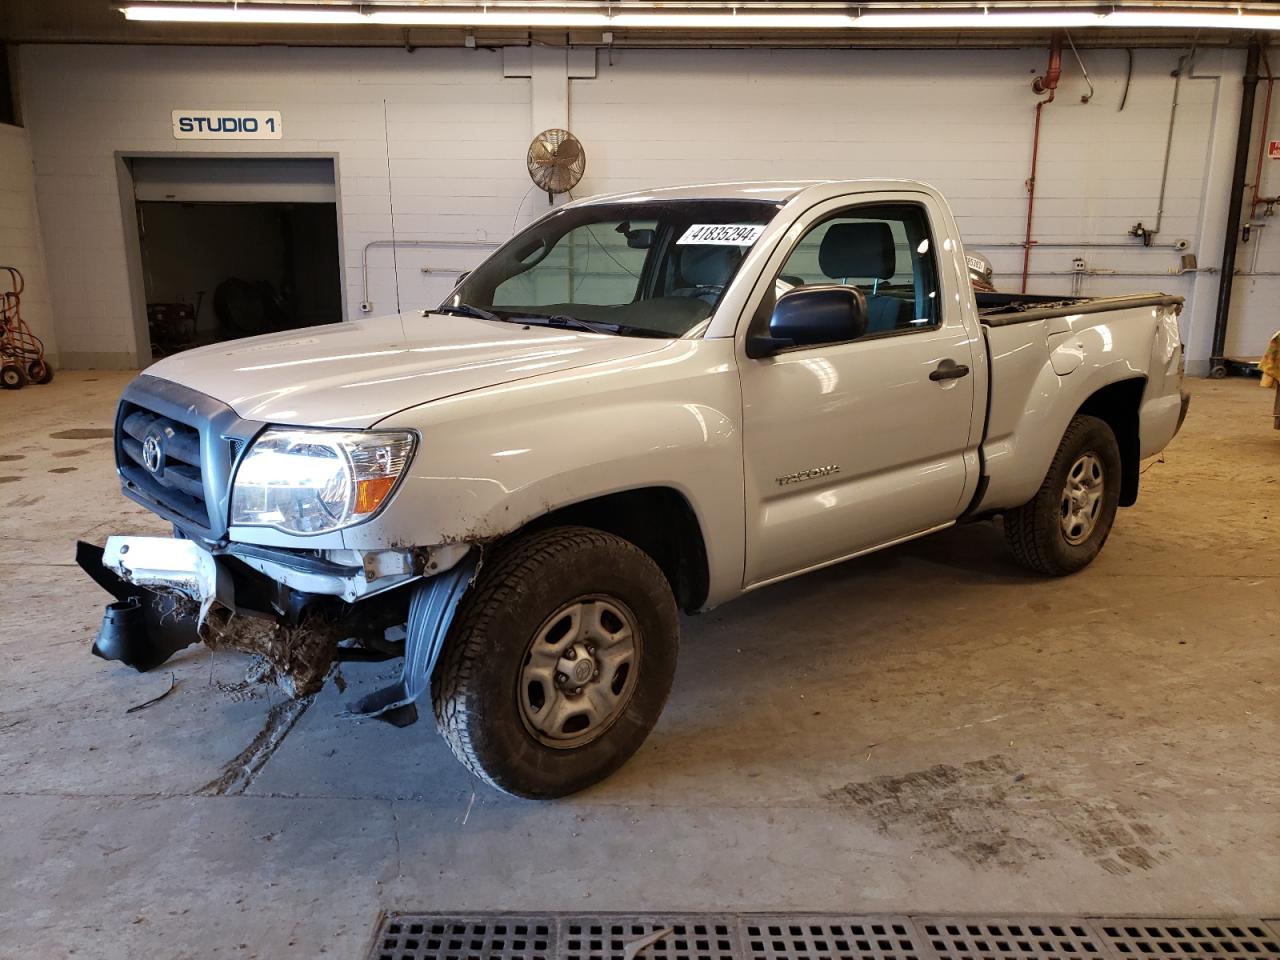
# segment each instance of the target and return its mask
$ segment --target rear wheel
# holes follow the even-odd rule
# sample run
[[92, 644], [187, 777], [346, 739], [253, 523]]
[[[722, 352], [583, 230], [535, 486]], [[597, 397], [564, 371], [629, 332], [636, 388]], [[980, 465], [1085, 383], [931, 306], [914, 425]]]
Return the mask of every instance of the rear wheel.
[[1004, 515], [1005, 534], [1016, 560], [1039, 573], [1057, 576], [1073, 573], [1088, 565], [1102, 548], [1114, 521], [1120, 498], [1121, 460], [1117, 441], [1110, 427], [1098, 418], [1081, 415], [1072, 419], [1041, 487], [1030, 501]]
[[26, 373], [29, 381], [39, 385], [47, 384], [53, 380], [53, 369], [49, 363], [44, 358], [38, 358], [30, 361], [27, 366]]
[[678, 640], [677, 608], [665, 576], [649, 556], [628, 541], [594, 529], [562, 526], [518, 539], [487, 562], [459, 609], [433, 680], [433, 699], [438, 726], [456, 756], [480, 778], [513, 795], [534, 798], [561, 797], [600, 781], [617, 769], [639, 748], [662, 712], [673, 678]]

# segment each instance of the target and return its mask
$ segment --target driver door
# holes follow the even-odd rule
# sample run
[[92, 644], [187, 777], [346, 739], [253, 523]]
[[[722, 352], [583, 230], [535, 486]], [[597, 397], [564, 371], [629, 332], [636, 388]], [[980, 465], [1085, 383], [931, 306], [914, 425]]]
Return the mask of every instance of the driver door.
[[975, 404], [973, 337], [963, 322], [953, 252], [936, 249], [934, 224], [944, 222], [928, 195], [909, 194], [862, 194], [817, 205], [790, 230], [764, 272], [773, 282], [758, 287], [747, 307], [753, 331], [767, 326], [773, 297], [802, 285], [841, 283], [855, 286], [867, 297], [868, 327], [864, 334], [850, 341], [800, 344], [759, 360], [747, 358], [740, 335], [739, 360], [742, 383], [747, 524], [746, 589], [776, 580], [948, 524], [957, 517], [978, 478], [967, 466]]

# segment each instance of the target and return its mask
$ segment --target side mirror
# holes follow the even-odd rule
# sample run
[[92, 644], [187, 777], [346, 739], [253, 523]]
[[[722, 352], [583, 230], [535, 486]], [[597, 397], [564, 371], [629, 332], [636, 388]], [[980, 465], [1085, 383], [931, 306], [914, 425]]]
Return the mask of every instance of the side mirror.
[[805, 286], [790, 290], [778, 297], [766, 331], [748, 337], [747, 355], [754, 359], [771, 356], [788, 347], [850, 341], [865, 335], [868, 322], [868, 312], [865, 296], [853, 286], [832, 284]]
[[458, 273], [456, 280], [456, 285], [461, 285], [466, 279], [471, 271], [470, 270], [466, 270]]

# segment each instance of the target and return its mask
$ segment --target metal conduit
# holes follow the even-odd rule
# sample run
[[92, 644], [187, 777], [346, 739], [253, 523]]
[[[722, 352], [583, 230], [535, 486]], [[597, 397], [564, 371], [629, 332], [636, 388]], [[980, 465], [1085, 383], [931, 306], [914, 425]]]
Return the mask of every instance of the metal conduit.
[[1240, 119], [1238, 129], [1233, 175], [1230, 192], [1223, 254], [1210, 360], [1211, 368], [1223, 367], [1226, 334], [1232, 296], [1233, 278], [1238, 244], [1253, 121], [1261, 46], [1256, 35], [1250, 42], [1242, 86]]

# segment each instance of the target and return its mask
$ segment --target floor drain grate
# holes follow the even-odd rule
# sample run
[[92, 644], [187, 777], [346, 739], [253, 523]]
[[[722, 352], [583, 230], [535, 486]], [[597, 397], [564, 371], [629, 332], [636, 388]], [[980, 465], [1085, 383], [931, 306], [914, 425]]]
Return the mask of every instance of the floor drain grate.
[[1250, 919], [1121, 919], [903, 916], [881, 917], [799, 914], [614, 914], [466, 915], [397, 913], [383, 916], [367, 960], [1280, 960], [1280, 932], [1275, 922]]
[[561, 918], [558, 960], [634, 960], [641, 955], [647, 960], [738, 960], [739, 954], [736, 938], [736, 920], [727, 917], [666, 915], [668, 916], [588, 916]]
[[555, 923], [546, 917], [467, 917], [405, 914], [388, 916], [384, 919], [376, 941], [369, 954], [370, 960], [551, 960], [553, 955]]
[[922, 960], [912, 925], [906, 918], [842, 918], [789, 916], [746, 916], [741, 919], [741, 936], [744, 960]]
[[939, 960], [1081, 960], [1103, 956], [1103, 949], [1085, 922], [1063, 919], [917, 918], [916, 923]]
[[1094, 921], [1113, 953], [1120, 957], [1165, 957], [1222, 958], [1239, 957], [1254, 960], [1280, 960], [1280, 940], [1261, 921], [1245, 920], [1160, 920], [1127, 919]]

